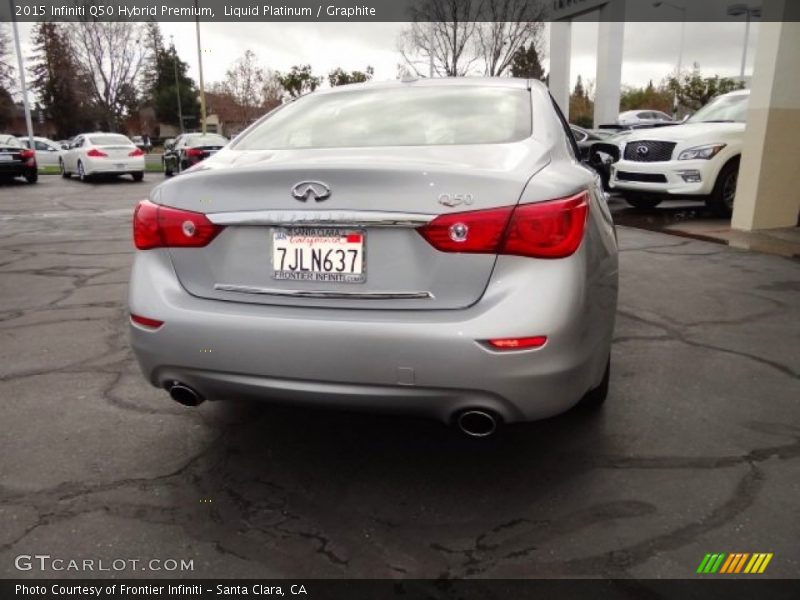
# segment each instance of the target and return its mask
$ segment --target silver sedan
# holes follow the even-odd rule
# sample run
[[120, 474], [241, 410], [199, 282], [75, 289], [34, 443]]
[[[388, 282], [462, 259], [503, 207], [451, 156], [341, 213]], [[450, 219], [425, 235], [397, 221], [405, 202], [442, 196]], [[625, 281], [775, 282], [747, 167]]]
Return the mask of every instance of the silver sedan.
[[598, 178], [580, 163], [568, 126], [542, 83], [526, 80], [481, 78], [404, 81], [346, 86], [307, 95], [266, 115], [216, 155], [157, 187], [134, 211], [135, 258], [129, 295], [131, 343], [146, 378], [182, 404], [195, 406], [205, 399], [249, 398], [421, 415], [448, 422], [477, 437], [493, 433], [499, 424], [540, 419], [565, 411], [580, 402], [600, 405], [608, 392], [610, 349], [617, 299], [617, 243], [613, 224]]

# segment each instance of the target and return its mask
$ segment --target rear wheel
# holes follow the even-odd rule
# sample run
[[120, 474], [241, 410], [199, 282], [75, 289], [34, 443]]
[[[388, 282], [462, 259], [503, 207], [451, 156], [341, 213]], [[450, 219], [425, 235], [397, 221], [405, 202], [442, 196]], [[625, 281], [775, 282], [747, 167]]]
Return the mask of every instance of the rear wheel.
[[641, 210], [653, 209], [661, 203], [661, 199], [652, 195], [642, 194], [625, 194], [625, 201], [634, 208]]
[[169, 177], [173, 176], [173, 170], [168, 165], [168, 163], [166, 159], [162, 158], [163, 170], [165, 177]]
[[739, 159], [737, 158], [725, 165], [718, 176], [712, 194], [706, 201], [708, 208], [718, 215], [725, 217], [730, 217], [732, 213], [738, 180], [739, 164]]
[[591, 409], [595, 409], [603, 405], [607, 397], [609, 389], [610, 373], [610, 357], [609, 357], [603, 378], [598, 386], [590, 390], [586, 394], [581, 400], [579, 404], [582, 408]]
[[81, 161], [78, 161], [77, 166], [79, 180], [83, 182], [87, 182], [88, 180], [88, 176], [85, 172], [83, 165]]
[[71, 175], [66, 169], [63, 160], [59, 159], [59, 167], [61, 175], [63, 178], [68, 179], [72, 176]]
[[26, 181], [30, 184], [36, 183], [38, 180], [38, 171], [36, 170], [32, 170], [27, 172], [26, 172], [24, 176]]
[[143, 172], [135, 172], [131, 174], [132, 177], [134, 182], [140, 182], [143, 180], [144, 174]]

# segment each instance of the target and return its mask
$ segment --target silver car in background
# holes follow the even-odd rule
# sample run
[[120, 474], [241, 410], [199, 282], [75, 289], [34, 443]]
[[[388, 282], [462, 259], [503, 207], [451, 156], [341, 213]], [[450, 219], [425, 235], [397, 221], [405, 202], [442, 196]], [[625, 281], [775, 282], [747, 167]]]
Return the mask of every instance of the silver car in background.
[[601, 404], [608, 390], [610, 348], [617, 301], [617, 245], [614, 227], [597, 176], [580, 164], [568, 126], [542, 83], [518, 79], [460, 78], [361, 84], [312, 93], [269, 113], [216, 155], [158, 187], [136, 208], [133, 227], [136, 252], [129, 294], [131, 342], [145, 377], [184, 405], [196, 405], [204, 400], [243, 397], [422, 415], [454, 424], [470, 435], [489, 435], [501, 423], [536, 420], [560, 413], [581, 402]]

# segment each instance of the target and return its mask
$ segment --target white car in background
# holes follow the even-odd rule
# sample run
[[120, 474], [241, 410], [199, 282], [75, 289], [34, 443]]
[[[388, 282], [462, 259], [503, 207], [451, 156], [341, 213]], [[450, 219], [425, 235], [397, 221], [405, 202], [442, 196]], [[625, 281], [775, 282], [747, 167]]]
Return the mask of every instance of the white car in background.
[[710, 209], [723, 216], [731, 215], [735, 195], [749, 99], [749, 90], [739, 90], [718, 97], [702, 108], [684, 123], [675, 126], [633, 131], [619, 142], [621, 159], [611, 166], [610, 188], [623, 194], [628, 203], [637, 208], [653, 208], [664, 200], [698, 197], [705, 200]]
[[646, 110], [634, 110], [622, 112], [618, 117], [617, 124], [625, 126], [634, 126], [649, 125], [665, 123], [673, 123], [675, 119], [663, 112], [654, 110]]
[[131, 175], [134, 181], [142, 181], [145, 167], [145, 161], [144, 152], [139, 148], [127, 137], [121, 134], [97, 132], [78, 135], [73, 140], [68, 150], [63, 153], [59, 166], [63, 177], [68, 178], [75, 173], [82, 182], [95, 175]]
[[[63, 151], [57, 142], [44, 137], [34, 136], [34, 148], [37, 165], [40, 167], [47, 166], [58, 166], [61, 155]], [[30, 142], [28, 137], [17, 137], [21, 145], [26, 148], [30, 148]]]

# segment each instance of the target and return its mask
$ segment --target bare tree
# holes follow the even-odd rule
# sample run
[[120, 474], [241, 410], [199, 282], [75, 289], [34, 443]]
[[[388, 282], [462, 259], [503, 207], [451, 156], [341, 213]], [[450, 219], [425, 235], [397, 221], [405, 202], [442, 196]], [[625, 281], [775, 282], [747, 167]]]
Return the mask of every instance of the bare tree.
[[14, 74], [14, 68], [12, 64], [11, 49], [11, 41], [7, 26], [5, 23], [0, 22], [0, 87], [9, 91], [15, 87]]
[[484, 74], [488, 76], [500, 76], [505, 74], [513, 62], [515, 54], [521, 49], [531, 43], [539, 50], [544, 27], [545, 9], [539, 0], [484, 0], [481, 10], [481, 21], [477, 26], [477, 45], [485, 66]]
[[401, 33], [398, 46], [405, 63], [418, 75], [426, 74], [431, 63], [435, 74], [439, 76], [465, 76], [479, 57], [474, 50], [477, 25], [475, 20], [480, 10], [480, 0], [420, 0], [412, 9], [412, 23]]
[[258, 63], [257, 57], [253, 51], [249, 49], [227, 70], [224, 85], [226, 90], [243, 110], [243, 117], [246, 122], [254, 120], [261, 112], [265, 79], [265, 73], [263, 69]]
[[508, 71], [518, 50], [531, 43], [538, 45], [542, 36], [545, 11], [542, 0], [419, 0], [412, 10], [413, 23], [401, 33], [398, 45], [406, 65], [419, 75], [428, 71], [432, 63], [434, 74], [441, 76], [463, 76], [471, 72], [480, 72], [481, 65], [486, 76], [502, 76]]
[[262, 98], [262, 104], [265, 108], [270, 109], [282, 103], [285, 91], [279, 77], [277, 72], [267, 69], [265, 73], [261, 94]]
[[138, 88], [137, 84], [147, 53], [144, 42], [145, 32], [142, 24], [125, 22], [112, 22], [84, 21], [70, 24], [69, 29], [76, 59], [85, 74], [91, 95], [109, 129], [116, 129], [121, 118], [131, 103], [131, 91]]

